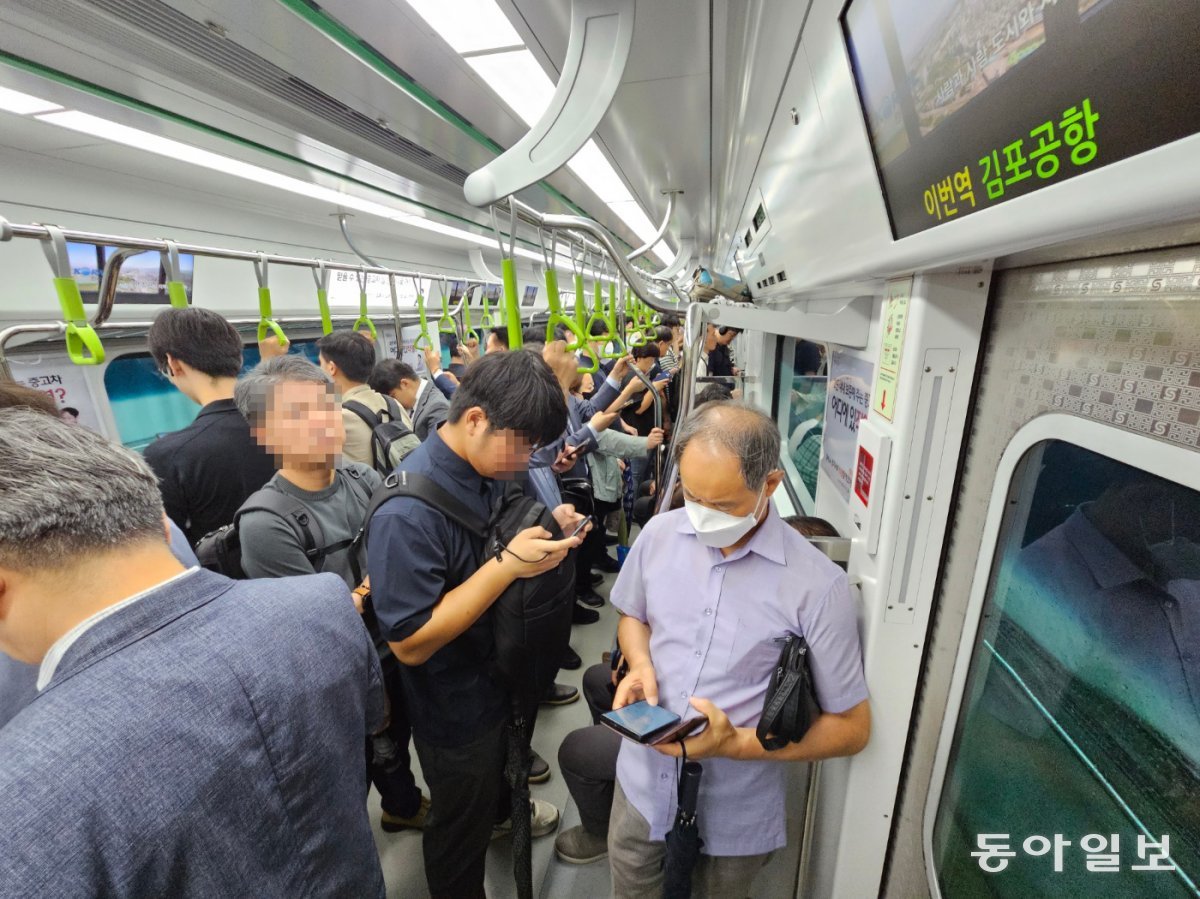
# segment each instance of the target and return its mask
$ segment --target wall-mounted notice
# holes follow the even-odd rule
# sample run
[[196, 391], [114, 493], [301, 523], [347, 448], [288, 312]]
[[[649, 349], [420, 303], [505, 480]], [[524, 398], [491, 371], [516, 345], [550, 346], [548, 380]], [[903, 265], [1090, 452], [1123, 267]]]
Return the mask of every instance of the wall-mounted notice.
[[834, 349], [831, 355], [830, 375], [827, 390], [822, 444], [821, 467], [837, 487], [843, 498], [848, 501], [854, 472], [854, 462], [859, 424], [869, 413], [873, 367], [870, 362], [862, 360], [843, 350]]
[[35, 361], [26, 362], [20, 356], [9, 359], [13, 375], [16, 382], [48, 394], [54, 399], [63, 420], [85, 426], [100, 433], [104, 433], [84, 371], [64, 357], [59, 359], [42, 357]]
[[843, 28], [894, 234], [899, 239], [1200, 132], [1200, 68], [1195, 59], [1200, 40], [1200, 5], [1191, 0], [851, 0], [843, 16]]
[[912, 284], [912, 277], [888, 281], [888, 290], [883, 319], [883, 332], [879, 362], [872, 402], [872, 408], [889, 421], [893, 421], [905, 329]]

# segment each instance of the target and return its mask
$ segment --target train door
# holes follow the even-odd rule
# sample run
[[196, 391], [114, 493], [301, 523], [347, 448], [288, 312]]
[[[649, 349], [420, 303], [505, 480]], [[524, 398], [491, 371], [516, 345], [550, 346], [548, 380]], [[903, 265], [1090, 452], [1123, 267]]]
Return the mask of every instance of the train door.
[[914, 722], [883, 894], [891, 896], [1200, 895], [1200, 462], [1200, 251], [1191, 247], [1004, 271], [994, 278], [990, 324], [925, 664], [923, 692]]

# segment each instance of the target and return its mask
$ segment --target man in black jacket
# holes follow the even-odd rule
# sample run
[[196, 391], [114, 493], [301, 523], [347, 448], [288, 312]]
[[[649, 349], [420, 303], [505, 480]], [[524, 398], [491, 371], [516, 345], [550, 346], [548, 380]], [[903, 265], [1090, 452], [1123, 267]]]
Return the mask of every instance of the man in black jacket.
[[248, 426], [233, 401], [235, 380], [242, 367], [242, 340], [235, 328], [219, 315], [205, 308], [164, 309], [155, 320], [148, 333], [149, 350], [159, 371], [186, 396], [202, 407], [193, 423], [180, 430], [161, 437], [147, 447], [143, 456], [158, 478], [166, 512], [182, 529], [193, 546], [206, 534], [232, 521], [235, 513], [250, 494], [262, 487], [275, 472], [274, 460], [253, 440]]

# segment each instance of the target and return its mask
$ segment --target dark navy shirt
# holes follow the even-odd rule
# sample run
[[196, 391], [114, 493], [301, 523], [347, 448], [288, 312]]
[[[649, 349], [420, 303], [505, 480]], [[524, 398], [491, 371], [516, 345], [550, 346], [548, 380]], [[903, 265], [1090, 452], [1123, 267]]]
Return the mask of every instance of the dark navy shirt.
[[[382, 635], [393, 643], [401, 642], [427, 623], [438, 600], [472, 576], [482, 563], [482, 541], [430, 505], [408, 497], [398, 497], [383, 504], [372, 519], [368, 556], [373, 602]], [[469, 743], [498, 724], [507, 715], [508, 695], [488, 675], [494, 648], [490, 609], [469, 629], [441, 649], [422, 665], [402, 666], [402, 676], [409, 715], [417, 738], [435, 746], [452, 747]], [[478, 474], [470, 464], [450, 449], [436, 430], [401, 462], [398, 469], [427, 476], [486, 519], [490, 517], [493, 499], [500, 485]]]

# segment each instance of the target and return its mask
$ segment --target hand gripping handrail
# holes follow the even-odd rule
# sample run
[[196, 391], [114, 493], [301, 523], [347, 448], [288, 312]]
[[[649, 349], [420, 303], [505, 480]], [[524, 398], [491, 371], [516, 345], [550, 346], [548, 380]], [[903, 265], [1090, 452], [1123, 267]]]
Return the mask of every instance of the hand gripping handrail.
[[54, 286], [64, 318], [66, 350], [72, 362], [79, 365], [98, 365], [105, 361], [105, 352], [102, 342], [86, 315], [79, 286], [73, 276], [64, 234], [62, 230], [54, 226], [45, 226], [51, 240], [42, 246], [52, 270]]
[[635, 0], [573, 0], [570, 29], [566, 55], [556, 89], [545, 111], [523, 138], [487, 165], [468, 176], [464, 185], [464, 197], [473, 205], [483, 207], [511, 195], [548, 176], [566, 164], [588, 141], [608, 109], [619, 85], [632, 43], [635, 12]]
[[363, 327], [367, 328], [373, 341], [378, 339], [376, 327], [370, 318], [368, 310], [367, 277], [366, 269], [360, 269], [357, 275], [360, 301], [359, 310], [359, 315], [352, 327], [356, 331]]
[[254, 261], [254, 266], [258, 287], [258, 303], [260, 315], [257, 333], [259, 343], [266, 339], [268, 331], [274, 334], [281, 346], [287, 346], [289, 341], [279, 324], [273, 319], [271, 291], [269, 285], [269, 261], [266, 253], [259, 253]]

